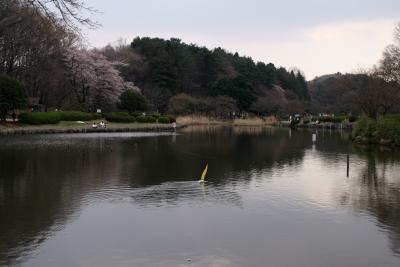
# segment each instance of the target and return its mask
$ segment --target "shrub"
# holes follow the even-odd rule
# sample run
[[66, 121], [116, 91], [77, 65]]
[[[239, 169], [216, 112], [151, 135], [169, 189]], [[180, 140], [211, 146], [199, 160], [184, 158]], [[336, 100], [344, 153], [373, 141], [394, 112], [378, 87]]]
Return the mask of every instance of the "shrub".
[[119, 103], [119, 107], [124, 110], [128, 110], [130, 112], [139, 111], [143, 111], [147, 110], [148, 106], [148, 104], [146, 98], [139, 92], [137, 92], [132, 90], [128, 90], [124, 92], [123, 92], [119, 98], [120, 102]]
[[321, 123], [332, 122], [332, 117], [318, 117], [317, 120]]
[[103, 115], [99, 113], [92, 113], [92, 119], [94, 120], [98, 120], [103, 118]]
[[347, 119], [347, 117], [345, 116], [334, 116], [336, 117], [332, 117], [331, 120], [332, 123], [341, 123]]
[[156, 121], [160, 116], [161, 118], [161, 115], [157, 113], [153, 113], [153, 114], [146, 115], [149, 116], [156, 118]]
[[62, 118], [61, 113], [59, 112], [32, 112], [28, 113], [24, 113], [19, 115], [19, 118], [22, 123], [35, 125], [46, 124], [56, 124], [60, 122]]
[[358, 118], [357, 116], [348, 116], [349, 123], [350, 122], [356, 122]]
[[380, 118], [377, 121], [376, 130], [376, 134], [379, 139], [386, 139], [393, 140], [396, 144], [400, 144], [400, 118], [397, 116], [390, 116], [386, 117]]
[[157, 121], [155, 117], [151, 116], [147, 116], [141, 115], [142, 116], [138, 116], [136, 119], [137, 122], [144, 123], [155, 123]]
[[168, 117], [171, 123], [174, 122], [176, 122], [176, 117], [172, 115], [166, 115], [163, 117]]
[[164, 116], [159, 116], [157, 119], [158, 123], [166, 124], [176, 122], [176, 118], [174, 116], [170, 115], [162, 115]]
[[373, 119], [366, 117], [362, 117], [358, 122], [356, 127], [353, 132], [353, 136], [355, 137], [359, 136], [368, 138], [372, 138], [376, 136], [377, 124], [377, 122]]
[[358, 136], [375, 140], [375, 141], [379, 142], [381, 139], [390, 140], [394, 142], [398, 145], [400, 145], [400, 116], [393, 115], [391, 116], [381, 117], [375, 120], [370, 118], [364, 117], [358, 121], [357, 126], [353, 132], [353, 136], [356, 137]]
[[101, 118], [101, 115], [99, 114], [95, 114], [77, 111], [62, 111], [58, 113], [62, 114], [61, 115], [61, 120], [64, 121], [88, 121]]
[[141, 115], [137, 117], [136, 116], [136, 121], [142, 123], [148, 122], [147, 121], [147, 120], [146, 116], [142, 115]]
[[130, 123], [135, 122], [135, 117], [132, 116], [125, 112], [115, 112], [111, 113], [108, 113], [104, 114], [104, 118], [105, 117], [107, 121], [112, 122]]
[[156, 123], [157, 121], [157, 119], [155, 117], [151, 116], [146, 116], [147, 120], [147, 123]]
[[136, 117], [143, 115], [143, 113], [141, 112], [135, 111], [137, 112], [131, 112], [130, 115]]
[[170, 117], [166, 116], [161, 116], [158, 118], [158, 122], [163, 124], [167, 124], [172, 123], [172, 119], [171, 121]]

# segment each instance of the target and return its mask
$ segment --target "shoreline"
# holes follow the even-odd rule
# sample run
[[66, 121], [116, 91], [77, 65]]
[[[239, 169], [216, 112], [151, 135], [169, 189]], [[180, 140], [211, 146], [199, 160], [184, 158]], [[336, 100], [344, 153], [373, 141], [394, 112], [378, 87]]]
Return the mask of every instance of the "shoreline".
[[[162, 131], [167, 132], [172, 132], [176, 130], [169, 124], [147, 124], [133, 123], [131, 124], [112, 124], [107, 126], [107, 128], [91, 128], [90, 125], [75, 126], [73, 125], [42, 125], [38, 126], [26, 125], [12, 125], [15, 127], [5, 127], [4, 125], [0, 125], [0, 136], [15, 135], [43, 134], [47, 134], [90, 133], [101, 133], [124, 132], [158, 132]], [[177, 125], [176, 129], [182, 129], [188, 125]]]
[[[26, 125], [10, 123], [0, 124], [0, 136], [15, 135], [44, 134], [93, 133], [131, 132], [162, 132], [160, 131], [170, 132], [190, 126], [221, 126], [244, 127], [267, 127], [290, 128], [290, 124], [286, 124], [281, 122], [275, 123], [262, 123], [251, 120], [236, 121], [216, 121], [198, 121], [178, 123], [175, 129], [170, 124], [148, 123], [109, 123], [106, 128], [91, 128], [89, 123], [78, 125], [73, 122], [50, 125]], [[340, 124], [320, 125], [295, 125], [294, 128], [303, 129], [329, 129], [336, 130], [340, 129], [347, 130], [352, 130], [354, 125], [348, 125], [340, 127]]]

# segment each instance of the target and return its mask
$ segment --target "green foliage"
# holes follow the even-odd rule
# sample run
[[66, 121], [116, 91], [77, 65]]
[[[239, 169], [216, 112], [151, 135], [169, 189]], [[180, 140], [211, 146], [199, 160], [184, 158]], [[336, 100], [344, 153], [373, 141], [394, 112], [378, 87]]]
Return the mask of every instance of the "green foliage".
[[157, 121], [158, 119], [161, 115], [157, 113], [150, 113], [152, 114], [147, 113], [146, 116], [150, 116], [155, 118]]
[[144, 123], [156, 123], [157, 121], [158, 120], [154, 117], [152, 116], [148, 116], [140, 115], [142, 116], [138, 116], [136, 119], [137, 122]]
[[220, 80], [213, 88], [212, 95], [216, 96], [223, 95], [229, 96], [236, 100], [238, 108], [241, 110], [249, 110], [250, 106], [256, 99], [254, 94], [253, 89], [250, 83], [246, 78], [242, 77], [238, 77], [230, 80]]
[[176, 117], [172, 115], [165, 115], [162, 117], [166, 117], [170, 120], [171, 124], [172, 122], [176, 122]]
[[147, 101], [145, 97], [141, 94], [132, 90], [127, 90], [121, 94], [119, 98], [120, 102], [119, 103], [119, 107], [124, 110], [126, 110], [130, 112], [142, 111], [146, 111], [148, 107]]
[[143, 115], [143, 112], [139, 112], [135, 111], [137, 112], [130, 112], [129, 114], [134, 117], [137, 117]]
[[305, 77], [299, 72], [295, 73], [294, 71], [289, 72], [284, 68], [282, 67], [277, 70], [277, 74], [278, 80], [280, 84], [282, 87], [291, 91], [295, 94], [302, 100], [309, 100], [310, 98], [307, 87], [307, 82], [306, 84]]
[[331, 122], [334, 123], [340, 123], [344, 122], [347, 118], [347, 116], [335, 116], [331, 118]]
[[102, 116], [99, 114], [88, 113], [84, 112], [76, 111], [60, 111], [61, 119], [63, 121], [89, 121], [97, 119], [100, 119]]
[[391, 116], [380, 117], [375, 120], [367, 117], [364, 117], [358, 121], [357, 126], [353, 132], [353, 137], [361, 137], [370, 139], [374, 140], [378, 142], [382, 139], [391, 141], [400, 146], [400, 115], [393, 115]]
[[376, 137], [377, 125], [377, 124], [376, 120], [367, 117], [363, 117], [357, 122], [357, 126], [356, 127], [353, 131], [353, 136], [355, 137], [359, 136], [367, 138], [372, 138]]
[[110, 122], [127, 123], [132, 123], [136, 121], [135, 117], [126, 112], [111, 112], [113, 113], [108, 113], [104, 114], [105, 119]]
[[350, 121], [352, 123], [357, 121], [358, 119], [358, 117], [356, 116], [348, 116], [349, 123]]
[[382, 139], [391, 140], [395, 142], [396, 144], [400, 144], [400, 116], [386, 116], [388, 117], [384, 117], [378, 118], [376, 128], [377, 129], [376, 134], [378, 138]]
[[5, 75], [0, 75], [0, 120], [4, 120], [9, 110], [21, 108], [27, 106], [27, 99], [26, 92], [24, 86], [20, 82], [13, 78]]
[[[255, 63], [250, 57], [241, 57], [237, 53], [233, 54], [219, 48], [212, 50], [194, 45], [185, 44], [178, 39], [165, 40], [158, 38], [141, 38], [137, 37], [131, 44], [132, 53], [141, 56], [143, 60], [132, 61], [129, 66], [125, 67], [122, 72], [126, 79], [132, 80], [135, 84], [144, 89], [144, 93], [160, 112], [165, 112], [170, 98], [176, 95], [183, 93], [198, 97], [220, 96], [224, 95], [232, 97], [241, 110], [248, 110], [257, 97], [259, 88], [263, 90], [270, 88], [275, 84], [281, 85], [286, 90], [290, 91], [301, 100], [309, 99], [307, 84], [304, 77], [300, 72], [288, 71], [283, 68], [277, 69], [273, 64]], [[146, 72], [143, 72], [143, 61], [146, 65]], [[201, 106], [196, 106], [196, 110], [198, 113]], [[182, 109], [189, 110], [190, 106]]]
[[59, 123], [62, 119], [62, 116], [60, 112], [31, 112], [27, 113], [23, 113], [19, 115], [19, 118], [22, 123], [35, 125], [48, 124], [55, 124]]
[[157, 121], [157, 119], [155, 117], [151, 116], [146, 116], [147, 120], [147, 123], [156, 123]]
[[169, 117], [165, 116], [161, 116], [158, 118], [158, 122], [164, 124], [168, 124], [173, 122]]
[[170, 115], [162, 115], [164, 116], [159, 116], [158, 119], [158, 123], [167, 124], [172, 123], [176, 121], [176, 118], [174, 116]]
[[146, 123], [147, 121], [147, 120], [146, 116], [142, 115], [139, 115], [141, 116], [136, 117], [136, 121], [142, 123]]

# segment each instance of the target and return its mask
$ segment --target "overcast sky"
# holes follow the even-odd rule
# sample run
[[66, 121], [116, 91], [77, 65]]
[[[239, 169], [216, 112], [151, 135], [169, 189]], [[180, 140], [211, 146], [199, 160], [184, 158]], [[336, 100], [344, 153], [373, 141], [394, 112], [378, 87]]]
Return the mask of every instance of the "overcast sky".
[[238, 52], [242, 55], [250, 56], [256, 61], [271, 62], [278, 66], [297, 67], [305, 72], [307, 79], [311, 79], [315, 76], [337, 72], [351, 72], [361, 68], [370, 67], [378, 61], [385, 46], [392, 42], [394, 25], [400, 20], [400, 0], [202, 0], [87, 0], [88, 5], [100, 11], [94, 17], [103, 26], [95, 30], [84, 30], [91, 44], [96, 47], [114, 43], [120, 36], [129, 42], [136, 36], [144, 36], [168, 38], [177, 37], [188, 43], [193, 43], [210, 48], [222, 47], [231, 52]]

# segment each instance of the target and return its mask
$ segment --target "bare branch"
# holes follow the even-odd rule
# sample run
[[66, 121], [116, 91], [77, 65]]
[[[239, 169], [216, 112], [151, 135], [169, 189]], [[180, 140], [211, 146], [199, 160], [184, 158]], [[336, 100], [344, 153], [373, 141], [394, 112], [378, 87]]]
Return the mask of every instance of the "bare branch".
[[94, 9], [86, 6], [83, 1], [79, 0], [21, 0], [22, 4], [28, 5], [36, 8], [44, 14], [49, 18], [54, 21], [61, 21], [69, 28], [76, 32], [79, 32], [79, 25], [83, 25], [91, 28], [95, 28], [100, 25], [89, 18], [82, 15], [84, 13], [93, 13], [91, 14], [98, 12]]

